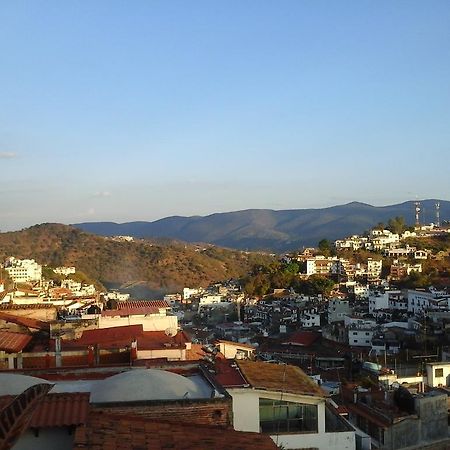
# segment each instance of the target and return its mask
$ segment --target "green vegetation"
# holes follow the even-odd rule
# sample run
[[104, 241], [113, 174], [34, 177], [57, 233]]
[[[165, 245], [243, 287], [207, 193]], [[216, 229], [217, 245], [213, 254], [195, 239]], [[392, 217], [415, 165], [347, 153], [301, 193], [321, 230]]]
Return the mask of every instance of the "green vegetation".
[[185, 286], [205, 286], [212, 282], [232, 278], [243, 277], [256, 264], [270, 264], [275, 259], [263, 253], [252, 253], [230, 250], [209, 245], [194, 245], [168, 240], [140, 240], [133, 242], [118, 242], [112, 239], [89, 234], [72, 227], [58, 224], [42, 224], [21, 231], [0, 234], [0, 259], [4, 260], [7, 256], [14, 256], [18, 258], [34, 258], [41, 264], [49, 266], [43, 269], [46, 276], [57, 281], [59, 277], [50, 267], [65, 266], [75, 266], [78, 272], [69, 278], [88, 283], [117, 284], [144, 282], [150, 289], [177, 290]]
[[256, 266], [250, 275], [242, 279], [242, 284], [244, 291], [247, 295], [261, 297], [270, 293], [275, 289], [293, 289], [295, 292], [307, 295], [313, 295], [322, 294], [326, 296], [330, 294], [335, 284], [330, 278], [318, 275], [311, 276], [307, 279], [301, 278], [298, 274], [299, 265], [294, 261], [289, 263], [278, 263], [267, 266]]

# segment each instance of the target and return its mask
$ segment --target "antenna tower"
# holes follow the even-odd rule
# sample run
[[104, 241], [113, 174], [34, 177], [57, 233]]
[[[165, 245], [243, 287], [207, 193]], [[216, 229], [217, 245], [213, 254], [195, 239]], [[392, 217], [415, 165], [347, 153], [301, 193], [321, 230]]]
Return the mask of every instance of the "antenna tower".
[[415, 204], [415, 226], [418, 227], [420, 226], [420, 219], [421, 205], [420, 201], [416, 201]]
[[435, 204], [436, 212], [436, 226], [439, 227], [440, 227], [440, 203], [438, 200]]

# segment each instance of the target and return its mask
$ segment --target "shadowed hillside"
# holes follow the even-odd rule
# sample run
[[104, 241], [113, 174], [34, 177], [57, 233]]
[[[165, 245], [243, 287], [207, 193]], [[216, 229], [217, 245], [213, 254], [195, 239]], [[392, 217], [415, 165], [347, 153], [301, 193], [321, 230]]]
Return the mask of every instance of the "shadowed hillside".
[[211, 282], [245, 275], [254, 265], [272, 260], [266, 255], [229, 250], [206, 244], [202, 245], [195, 245], [165, 240], [139, 240], [132, 242], [121, 242], [87, 233], [73, 227], [59, 224], [42, 224], [20, 231], [0, 234], [0, 257], [2, 261], [9, 256], [21, 258], [35, 258], [39, 263], [49, 265], [53, 267], [63, 265], [76, 267], [90, 277], [106, 285], [117, 284], [130, 284], [144, 282], [147, 287], [154, 290], [176, 290], [186, 286], [204, 286]]
[[[279, 210], [279, 211], [258, 209], [214, 214], [204, 217], [170, 217], [152, 222], [132, 222], [121, 224], [109, 222], [75, 224], [76, 226], [86, 231], [105, 236], [126, 235], [137, 237], [166, 237], [191, 242], [207, 242], [226, 247], [242, 249], [281, 251], [292, 250], [305, 246], [315, 245], [323, 238], [334, 240], [353, 234], [359, 234], [382, 222], [386, 222], [391, 218], [398, 216], [404, 217], [407, 224], [414, 224], [414, 202], [408, 202], [391, 206], [377, 207], [362, 203], [354, 202], [349, 204], [320, 209]], [[428, 223], [435, 220], [434, 211], [435, 200], [424, 200], [422, 204], [422, 221]], [[441, 200], [441, 220], [450, 219], [450, 202]]]

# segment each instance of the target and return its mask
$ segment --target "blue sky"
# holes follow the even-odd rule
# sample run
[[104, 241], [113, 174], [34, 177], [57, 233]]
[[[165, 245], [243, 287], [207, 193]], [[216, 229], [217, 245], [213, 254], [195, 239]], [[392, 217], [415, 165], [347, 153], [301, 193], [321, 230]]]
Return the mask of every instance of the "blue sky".
[[450, 1], [300, 1], [165, 1], [1, 2], [0, 7], [0, 230], [11, 230], [42, 222], [60, 222], [153, 220], [170, 215], [191, 215], [252, 208], [280, 209], [328, 206], [358, 200], [381, 206], [419, 197], [450, 199]]

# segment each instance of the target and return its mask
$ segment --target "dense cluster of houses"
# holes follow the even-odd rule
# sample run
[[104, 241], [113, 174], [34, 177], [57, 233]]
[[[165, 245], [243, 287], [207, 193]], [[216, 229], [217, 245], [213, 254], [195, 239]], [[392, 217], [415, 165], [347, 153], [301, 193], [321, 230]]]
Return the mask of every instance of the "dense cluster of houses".
[[[167, 294], [163, 300], [132, 300], [128, 294], [117, 291], [102, 293], [73, 279], [76, 267], [53, 269], [62, 277], [58, 286], [42, 277], [42, 267], [34, 261], [9, 258], [1, 269], [8, 273], [10, 284], [0, 282], [0, 409], [14, 401], [25, 403], [24, 396], [34, 405], [31, 412], [16, 407], [14, 414], [32, 415], [31, 421], [16, 418], [22, 429], [1, 430], [5, 436], [15, 432], [17, 448], [107, 448], [101, 442], [112, 442], [117, 428], [132, 441], [139, 434], [140, 444], [171, 439], [172, 448], [177, 448], [176, 435], [182, 432], [193, 448], [363, 449], [442, 448], [449, 444], [448, 425], [450, 398], [450, 292], [443, 289], [397, 289], [381, 278], [382, 261], [372, 258], [358, 268], [336, 257], [316, 257], [307, 251], [297, 257], [308, 270], [299, 276], [330, 273], [347, 275], [331, 297], [298, 294], [292, 290], [278, 289], [264, 298], [246, 298], [236, 279], [213, 284], [205, 288], [186, 288], [180, 293]], [[60, 409], [64, 408], [66, 421], [57, 420]], [[198, 433], [188, 433], [188, 427], [195, 423]], [[352, 270], [362, 275], [351, 279]], [[212, 434], [215, 440], [205, 441]]]

